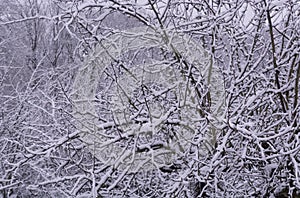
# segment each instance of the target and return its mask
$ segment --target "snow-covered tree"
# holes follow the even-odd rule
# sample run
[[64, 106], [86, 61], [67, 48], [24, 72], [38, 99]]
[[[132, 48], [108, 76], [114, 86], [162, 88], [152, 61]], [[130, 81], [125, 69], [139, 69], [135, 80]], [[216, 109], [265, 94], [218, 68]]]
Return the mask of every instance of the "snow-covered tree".
[[299, 197], [299, 127], [300, 31], [300, 3], [296, 0], [224, 1], [170, 0], [116, 0], [51, 1], [44, 3], [38, 0], [14, 1], [0, 0], [1, 6], [0, 23], [0, 68], [1, 98], [0, 127], [1, 133], [0, 190], [1, 196], [73, 197], [241, 197], [245, 196], [264, 197]]

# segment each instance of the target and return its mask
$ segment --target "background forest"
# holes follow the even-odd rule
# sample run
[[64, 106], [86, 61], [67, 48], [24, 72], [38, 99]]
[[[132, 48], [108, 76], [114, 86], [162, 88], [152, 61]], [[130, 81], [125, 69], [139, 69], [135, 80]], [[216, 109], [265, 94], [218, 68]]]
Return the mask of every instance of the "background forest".
[[129, 0], [0, 0], [0, 197], [249, 197], [300, 197], [300, 92], [300, 2], [296, 0]]

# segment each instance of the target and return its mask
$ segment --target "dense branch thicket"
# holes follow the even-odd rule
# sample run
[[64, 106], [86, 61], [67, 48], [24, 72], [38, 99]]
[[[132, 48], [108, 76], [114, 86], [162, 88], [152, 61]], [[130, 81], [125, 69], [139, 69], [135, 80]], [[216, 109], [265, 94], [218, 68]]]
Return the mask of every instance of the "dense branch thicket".
[[61, 1], [51, 0], [46, 3], [40, 0], [0, 0], [0, 191], [0, 197], [245, 197], [300, 197], [300, 139], [300, 84], [300, 3], [296, 0], [224, 1], [172, 0], [107, 0]]

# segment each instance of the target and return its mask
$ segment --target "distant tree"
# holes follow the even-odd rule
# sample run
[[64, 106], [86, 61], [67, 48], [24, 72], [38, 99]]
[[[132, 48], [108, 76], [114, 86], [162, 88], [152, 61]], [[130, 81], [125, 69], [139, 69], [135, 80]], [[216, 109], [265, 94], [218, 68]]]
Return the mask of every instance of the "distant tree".
[[[60, 172], [64, 172], [67, 166], [68, 156], [77, 149], [73, 149], [72, 134], [73, 130], [70, 117], [67, 111], [70, 104], [67, 93], [71, 86], [73, 74], [76, 69], [74, 57], [74, 50], [77, 43], [67, 32], [59, 32], [60, 26], [58, 21], [50, 20], [52, 15], [57, 16], [59, 7], [52, 3], [45, 4], [40, 1], [4, 1], [0, 3], [2, 8], [0, 25], [1, 37], [0, 50], [1, 48], [0, 68], [1, 72], [0, 81], [1, 92], [0, 97], [1, 102], [0, 137], [1, 160], [0, 165], [1, 176], [0, 181], [0, 194], [4, 197], [35, 196], [40, 197], [60, 195], [67, 196], [62, 190], [55, 187], [46, 189], [40, 184], [51, 178], [60, 177]], [[64, 167], [62, 171], [60, 166]]]

